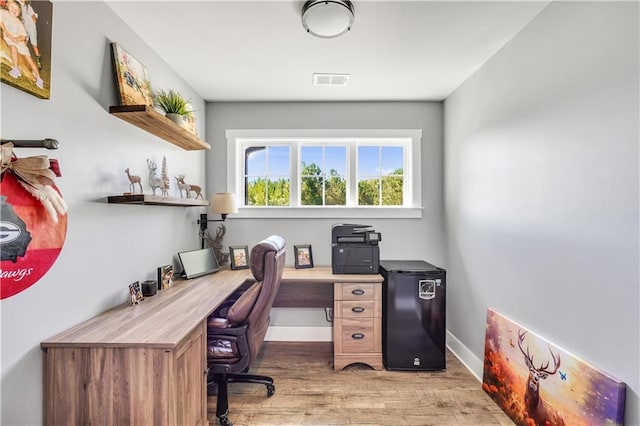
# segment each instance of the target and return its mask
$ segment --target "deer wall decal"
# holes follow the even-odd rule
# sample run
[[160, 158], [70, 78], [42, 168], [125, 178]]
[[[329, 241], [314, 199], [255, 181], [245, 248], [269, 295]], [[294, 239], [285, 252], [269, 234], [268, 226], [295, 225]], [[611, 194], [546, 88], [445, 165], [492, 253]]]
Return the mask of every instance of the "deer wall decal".
[[536, 426], [565, 426], [564, 420], [554, 408], [539, 395], [540, 381], [557, 372], [560, 366], [560, 354], [554, 354], [549, 346], [549, 350], [554, 364], [553, 369], [549, 369], [549, 361], [537, 368], [534, 364], [533, 359], [529, 352], [529, 348], [527, 345], [526, 353], [522, 346], [527, 332], [518, 330], [518, 345], [520, 350], [523, 355], [526, 365], [529, 371], [524, 399], [526, 412], [530, 418], [534, 421]]

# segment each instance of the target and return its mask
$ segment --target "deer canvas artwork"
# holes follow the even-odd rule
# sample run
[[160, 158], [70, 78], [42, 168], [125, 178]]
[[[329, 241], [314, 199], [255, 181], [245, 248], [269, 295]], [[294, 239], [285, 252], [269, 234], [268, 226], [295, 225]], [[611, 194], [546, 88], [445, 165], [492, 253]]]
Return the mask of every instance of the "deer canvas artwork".
[[482, 388], [518, 426], [553, 426], [624, 425], [625, 384], [616, 380], [571, 354], [555, 346], [546, 340], [493, 310], [488, 308], [485, 345], [483, 380]]

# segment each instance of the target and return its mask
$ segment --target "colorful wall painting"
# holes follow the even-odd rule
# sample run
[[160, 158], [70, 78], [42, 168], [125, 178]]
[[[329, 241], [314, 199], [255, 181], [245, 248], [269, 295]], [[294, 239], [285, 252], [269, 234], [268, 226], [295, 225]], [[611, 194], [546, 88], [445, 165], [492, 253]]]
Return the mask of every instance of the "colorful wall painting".
[[26, 0], [0, 0], [0, 22], [4, 31], [0, 31], [0, 81], [40, 98], [49, 99], [51, 95], [52, 53], [52, 34], [53, 2], [41, 0], [34, 1]]
[[611, 377], [493, 310], [488, 308], [486, 331], [483, 379], [483, 389], [518, 426], [550, 426], [623, 425], [626, 388], [625, 384]]

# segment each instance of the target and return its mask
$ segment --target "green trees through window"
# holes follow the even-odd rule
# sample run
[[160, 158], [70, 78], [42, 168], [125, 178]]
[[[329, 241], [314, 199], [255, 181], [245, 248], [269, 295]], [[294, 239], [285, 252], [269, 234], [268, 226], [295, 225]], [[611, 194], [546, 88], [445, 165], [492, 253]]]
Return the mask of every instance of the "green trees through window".
[[252, 206], [290, 206], [290, 172], [289, 168], [290, 156], [289, 146], [277, 145], [275, 146], [255, 146], [247, 148], [245, 152], [245, 172], [244, 176], [245, 182], [245, 205]]
[[[244, 174], [245, 206], [282, 206], [299, 205], [291, 197], [292, 176], [296, 183], [300, 206], [349, 206], [349, 184], [357, 185], [357, 200], [351, 201], [351, 205], [368, 206], [402, 206], [404, 199], [404, 177], [403, 168], [405, 151], [402, 145], [385, 146], [379, 145], [359, 145], [352, 155], [357, 155], [356, 170], [348, 170], [348, 147], [344, 145], [326, 144], [304, 145], [300, 147], [299, 158], [299, 168], [291, 164], [290, 145], [254, 146], [246, 148]], [[296, 167], [299, 173], [292, 173], [291, 167]]]
[[347, 186], [346, 179], [338, 174], [337, 170], [333, 169], [329, 170], [329, 176], [325, 176], [319, 166], [314, 163], [307, 165], [303, 163], [301, 178], [301, 204], [306, 206], [319, 205], [325, 205], [342, 206], [346, 205], [346, 190]]
[[393, 171], [391, 174], [383, 176], [380, 178], [372, 178], [358, 181], [358, 204], [364, 206], [375, 206], [379, 205], [386, 206], [401, 206], [403, 203], [403, 171], [401, 168]]

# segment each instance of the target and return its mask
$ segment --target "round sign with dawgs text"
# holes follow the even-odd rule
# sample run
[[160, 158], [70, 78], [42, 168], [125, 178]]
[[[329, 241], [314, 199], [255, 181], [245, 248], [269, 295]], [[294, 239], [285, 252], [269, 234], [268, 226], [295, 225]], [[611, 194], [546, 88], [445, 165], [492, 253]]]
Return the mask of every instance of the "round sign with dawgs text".
[[[57, 222], [45, 208], [42, 203], [22, 187], [13, 173], [3, 173], [0, 187], [0, 299], [5, 299], [21, 292], [33, 285], [43, 276], [47, 273], [58, 257], [63, 246], [66, 235], [67, 223], [67, 215], [57, 215]], [[53, 185], [54, 190], [59, 194], [59, 190]]]

